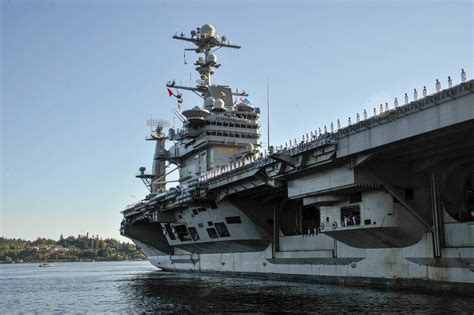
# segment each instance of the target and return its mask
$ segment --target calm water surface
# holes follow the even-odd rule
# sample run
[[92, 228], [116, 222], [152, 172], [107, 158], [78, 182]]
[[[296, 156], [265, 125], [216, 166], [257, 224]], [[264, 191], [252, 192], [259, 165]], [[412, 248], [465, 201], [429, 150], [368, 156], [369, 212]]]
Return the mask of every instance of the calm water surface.
[[56, 263], [52, 268], [40, 268], [35, 264], [0, 265], [0, 313], [40, 312], [38, 313], [65, 312], [71, 313], [102, 312], [140, 313], [145, 312], [220, 312], [224, 311], [245, 312], [328, 312], [350, 311], [363, 312], [432, 312], [453, 311], [474, 312], [474, 298], [459, 297], [443, 294], [432, 294], [337, 286], [249, 279], [189, 274], [177, 274], [158, 271], [147, 262], [85, 262], [83, 263]]

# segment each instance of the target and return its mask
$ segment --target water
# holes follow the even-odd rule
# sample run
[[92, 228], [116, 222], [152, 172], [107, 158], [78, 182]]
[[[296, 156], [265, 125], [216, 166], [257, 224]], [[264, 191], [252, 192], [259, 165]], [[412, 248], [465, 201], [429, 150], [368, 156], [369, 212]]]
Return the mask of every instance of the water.
[[0, 265], [0, 313], [53, 313], [118, 312], [122, 313], [163, 312], [220, 312], [224, 311], [243, 312], [368, 312], [444, 312], [451, 311], [474, 312], [474, 298], [416, 292], [388, 291], [377, 289], [276, 281], [165, 272], [158, 271], [147, 262], [87, 262], [82, 263], [56, 263], [52, 268], [40, 268], [35, 264]]

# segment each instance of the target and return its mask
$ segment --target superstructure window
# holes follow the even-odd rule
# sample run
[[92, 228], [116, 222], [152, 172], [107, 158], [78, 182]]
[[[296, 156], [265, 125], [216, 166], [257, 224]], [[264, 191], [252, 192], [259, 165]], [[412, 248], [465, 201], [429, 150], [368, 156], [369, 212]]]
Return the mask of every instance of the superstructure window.
[[191, 239], [190, 235], [185, 225], [184, 224], [182, 225], [175, 225], [174, 228], [177, 234], [179, 239], [182, 241], [190, 241]]
[[241, 223], [241, 219], [240, 216], [234, 216], [230, 217], [226, 217], [225, 219], [227, 224], [236, 224]]
[[230, 237], [230, 234], [225, 224], [226, 223], [220, 222], [219, 223], [215, 223], [214, 225], [216, 229], [219, 236], [222, 237]]
[[196, 228], [192, 227], [189, 227], [188, 230], [191, 235], [192, 240], [195, 241], [199, 240], [199, 236], [197, 231]]
[[215, 229], [213, 228], [207, 228], [207, 231], [210, 238], [218, 238], [218, 235]]

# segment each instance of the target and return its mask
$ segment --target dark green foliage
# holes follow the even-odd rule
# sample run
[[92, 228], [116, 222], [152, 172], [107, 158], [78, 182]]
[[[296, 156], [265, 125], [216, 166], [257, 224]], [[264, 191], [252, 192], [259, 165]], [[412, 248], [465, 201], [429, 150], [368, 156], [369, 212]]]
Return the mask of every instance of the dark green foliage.
[[88, 232], [86, 235], [71, 236], [64, 238], [62, 233], [58, 241], [43, 238], [39, 238], [34, 241], [29, 241], [18, 239], [11, 239], [0, 237], [0, 263], [25, 262], [54, 261], [69, 261], [112, 260], [145, 259], [145, 256], [137, 250], [135, 245], [113, 239], [102, 239], [97, 236], [89, 236]]

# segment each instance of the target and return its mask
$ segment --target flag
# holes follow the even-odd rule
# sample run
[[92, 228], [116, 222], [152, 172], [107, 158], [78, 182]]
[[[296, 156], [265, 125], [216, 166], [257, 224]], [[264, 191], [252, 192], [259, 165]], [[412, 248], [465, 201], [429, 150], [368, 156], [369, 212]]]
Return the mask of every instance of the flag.
[[244, 104], [248, 104], [251, 105], [251, 103], [246, 97], [243, 101]]
[[172, 90], [169, 88], [167, 88], [168, 93], [170, 97], [173, 95], [174, 95]]

